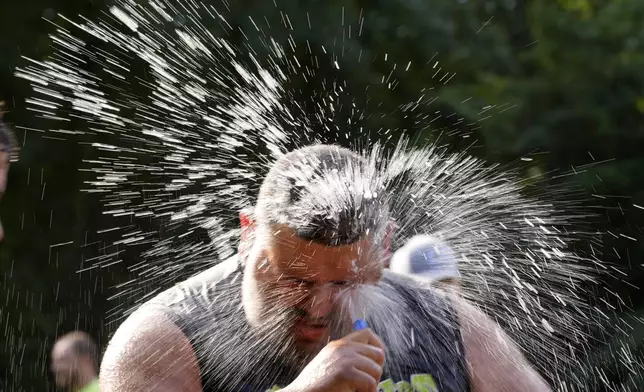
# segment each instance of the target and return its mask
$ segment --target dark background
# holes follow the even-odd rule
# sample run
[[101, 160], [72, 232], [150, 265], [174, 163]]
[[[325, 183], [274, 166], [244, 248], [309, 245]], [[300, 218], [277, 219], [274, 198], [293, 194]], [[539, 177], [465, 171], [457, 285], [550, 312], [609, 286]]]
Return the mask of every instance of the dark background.
[[[445, 138], [457, 151], [477, 140], [473, 153], [493, 163], [509, 164], [529, 154], [532, 160], [521, 166], [525, 177], [545, 178], [550, 185], [573, 183], [584, 190], [583, 204], [596, 215], [592, 219], [593, 230], [606, 233], [602, 259], [628, 270], [628, 285], [617, 278], [609, 282], [629, 305], [618, 309], [624, 318], [637, 320], [644, 308], [637, 286], [642, 280], [643, 237], [639, 227], [644, 211], [634, 205], [644, 206], [644, 53], [644, 2], [639, 0], [606, 1], [594, 0], [461, 1], [433, 0], [327, 1], [284, 2], [230, 1], [226, 19], [233, 27], [253, 31], [248, 15], [259, 21], [266, 17], [279, 27], [280, 11], [288, 15], [295, 28], [290, 33], [297, 42], [310, 41], [312, 47], [343, 48], [340, 76], [358, 86], [377, 83], [390, 72], [393, 59], [402, 67], [410, 61], [415, 65], [400, 78], [395, 90], [372, 88], [368, 96], [382, 105], [367, 110], [374, 115], [364, 121], [376, 139], [380, 128], [406, 129], [420, 144], [435, 138], [437, 129], [416, 129], [398, 108], [417, 98], [420, 88], [432, 86], [438, 98], [427, 111], [450, 110], [478, 126], [458, 131], [472, 134], [466, 141], [459, 136]], [[91, 176], [82, 162], [97, 153], [87, 146], [45, 131], [48, 125], [26, 110], [25, 100], [33, 94], [27, 81], [14, 77], [15, 68], [26, 64], [22, 56], [43, 60], [53, 53], [49, 35], [56, 29], [51, 22], [68, 26], [58, 15], [96, 17], [106, 10], [104, 1], [30, 0], [16, 3], [3, 0], [0, 6], [0, 99], [6, 102], [5, 120], [13, 126], [22, 146], [20, 161], [11, 167], [9, 189], [0, 207], [7, 238], [0, 244], [0, 330], [5, 334], [0, 350], [0, 390], [42, 391], [52, 387], [48, 364], [49, 351], [57, 335], [76, 328], [91, 332], [103, 348], [128, 303], [114, 296], [114, 286], [133, 278], [127, 268], [139, 261], [136, 250], [123, 253], [117, 265], [86, 269], [96, 257], [112, 253], [109, 234], [97, 232], [119, 222], [103, 214], [99, 197], [80, 191]], [[587, 360], [597, 362], [617, 385], [627, 378], [628, 371], [607, 352], [600, 352]], [[438, 54], [443, 68], [455, 74], [447, 85], [433, 80], [433, 60]], [[356, 24], [361, 14], [364, 18], [362, 35], [348, 37], [341, 19]], [[635, 353], [641, 346], [644, 325], [635, 322], [630, 346]], [[293, 81], [301, 96], [306, 96], [316, 82]], [[477, 111], [485, 104], [496, 106], [488, 118]], [[283, 42], [285, 30], [277, 27], [269, 32]], [[240, 34], [230, 34], [230, 41], [240, 46], [244, 41]], [[319, 28], [307, 28], [307, 13]], [[321, 67], [318, 77], [333, 70]], [[366, 94], [356, 86], [355, 95]]]

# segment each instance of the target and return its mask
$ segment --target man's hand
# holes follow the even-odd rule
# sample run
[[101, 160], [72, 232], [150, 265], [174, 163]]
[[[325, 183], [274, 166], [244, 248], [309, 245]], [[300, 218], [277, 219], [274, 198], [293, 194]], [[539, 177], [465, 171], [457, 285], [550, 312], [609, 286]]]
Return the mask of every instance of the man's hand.
[[342, 339], [331, 342], [309, 363], [295, 381], [283, 390], [289, 392], [375, 392], [381, 377], [385, 358], [384, 353], [384, 344], [369, 328], [349, 334]]

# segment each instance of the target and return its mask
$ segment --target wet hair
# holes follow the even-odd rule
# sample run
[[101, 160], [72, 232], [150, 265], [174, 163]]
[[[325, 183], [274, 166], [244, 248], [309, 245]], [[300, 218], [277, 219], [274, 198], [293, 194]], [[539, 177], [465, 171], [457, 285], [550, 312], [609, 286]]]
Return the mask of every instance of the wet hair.
[[268, 173], [261, 186], [255, 212], [255, 218], [260, 225], [284, 225], [293, 230], [298, 237], [328, 246], [339, 246], [353, 243], [370, 234], [376, 241], [384, 235], [388, 218], [388, 209], [382, 194], [371, 188], [376, 188], [375, 173], [366, 159], [350, 150], [335, 145], [315, 145], [302, 148], [286, 154], [277, 160]]
[[58, 340], [61, 341], [66, 340], [70, 342], [70, 349], [74, 355], [81, 357], [85, 357], [91, 360], [95, 370], [98, 371], [98, 348], [95, 342], [89, 334], [79, 331], [74, 331], [63, 336]]

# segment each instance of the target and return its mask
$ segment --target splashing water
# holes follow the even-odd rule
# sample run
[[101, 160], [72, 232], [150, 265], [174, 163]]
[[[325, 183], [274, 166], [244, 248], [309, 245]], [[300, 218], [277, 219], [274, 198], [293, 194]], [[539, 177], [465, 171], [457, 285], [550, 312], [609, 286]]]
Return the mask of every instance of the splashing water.
[[[400, 242], [419, 232], [431, 232], [451, 244], [459, 259], [459, 267], [463, 275], [464, 296], [481, 307], [514, 336], [542, 372], [564, 371], [577, 361], [577, 351], [591, 344], [588, 327], [596, 324], [596, 313], [584, 299], [583, 284], [596, 276], [594, 268], [598, 262], [583, 257], [568, 250], [581, 235], [566, 229], [571, 223], [568, 216], [559, 214], [553, 204], [523, 195], [518, 178], [464, 154], [450, 154], [438, 148], [410, 150], [403, 139], [392, 153], [386, 155], [377, 143], [363, 154], [368, 165], [361, 169], [329, 174], [323, 185], [312, 185], [310, 205], [300, 206], [306, 212], [322, 205], [343, 206], [350, 204], [340, 196], [352, 193], [339, 191], [345, 183], [354, 184], [365, 193], [383, 195], [392, 215], [379, 218], [394, 221], [400, 234], [393, 242]], [[369, 317], [379, 331], [384, 331], [390, 357], [395, 358], [404, 353], [414, 334], [399, 328], [396, 321], [403, 301], [390, 287], [366, 285], [348, 293], [343, 300], [350, 319]], [[557, 360], [557, 369], [552, 366], [553, 357]]]
[[[315, 75], [315, 69], [301, 64], [270, 37], [265, 41], [270, 53], [261, 65], [251, 50], [246, 54], [225, 39], [208, 32], [207, 21], [228, 25], [224, 17], [214, 7], [199, 4], [181, 5], [160, 1], [141, 4], [123, 0], [110, 10], [109, 20], [76, 22], [64, 19], [81, 32], [73, 33], [61, 27], [52, 38], [57, 50], [52, 59], [43, 62], [32, 60], [16, 74], [32, 84], [35, 97], [27, 102], [31, 111], [55, 123], [48, 132], [90, 143], [101, 156], [85, 161], [95, 175], [84, 191], [103, 194], [104, 213], [123, 220], [116, 239], [105, 254], [92, 262], [92, 268], [99, 268], [118, 262], [121, 248], [147, 248], [140, 262], [128, 268], [138, 277], [119, 288], [117, 296], [131, 299], [125, 306], [143, 302], [166, 286], [233, 254], [237, 230], [230, 229], [235, 211], [252, 204], [258, 182], [272, 161], [290, 148], [315, 142], [348, 142], [360, 147], [333, 123], [343, 91], [343, 82], [324, 83], [327, 89], [318, 93], [315, 113], [298, 103], [285, 87], [294, 74]], [[591, 234], [574, 230], [582, 215], [561, 209], [548, 198], [526, 195], [519, 177], [463, 153], [452, 154], [445, 148], [434, 146], [413, 150], [403, 138], [391, 153], [377, 142], [361, 149], [369, 164], [366, 172], [354, 173], [351, 183], [365, 190], [365, 198], [374, 193], [386, 196], [398, 234], [393, 240], [395, 248], [415, 233], [432, 233], [453, 246], [463, 277], [463, 295], [488, 313], [512, 335], [535, 365], [563, 390], [582, 389], [594, 380], [565, 378], [569, 367], [578, 366], [579, 356], [594, 345], [589, 331], [610, 318], [586, 299], [585, 289], [605, 267], [594, 255], [586, 256], [570, 251], [577, 241], [595, 240]], [[414, 332], [396, 329], [395, 316], [400, 300], [388, 287], [363, 285], [342, 295], [343, 310], [350, 319], [369, 315], [392, 351], [413, 343]], [[275, 319], [265, 327], [266, 340], [249, 349], [249, 358], [264, 358], [260, 354], [274, 342], [269, 336], [282, 335], [283, 319]], [[317, 196], [328, 200], [334, 188], [346, 184], [346, 173], [339, 173]], [[207, 230], [211, 241], [197, 244], [183, 243], [199, 228]], [[348, 123], [361, 131], [356, 136], [369, 136], [356, 125], [365, 114], [355, 105]], [[161, 223], [162, 232], [143, 229], [150, 219]], [[132, 78], [130, 72], [144, 68], [147, 79]], [[202, 330], [203, 339], [216, 339], [217, 332]], [[83, 133], [70, 120], [87, 125]], [[180, 18], [189, 22], [178, 27], [172, 23]], [[223, 345], [217, 359], [232, 347]], [[236, 302], [219, 299], [234, 309]], [[638, 364], [632, 355], [625, 354], [630, 363]], [[115, 314], [127, 314], [127, 309], [116, 309]]]
[[405, 357], [408, 347], [413, 347], [415, 343], [413, 336], [413, 331], [401, 330], [395, 316], [405, 311], [400, 305], [405, 302], [398, 290], [386, 284], [378, 285], [362, 285], [343, 294], [340, 299], [343, 311], [352, 320], [369, 318], [369, 326], [378, 331], [382, 340], [386, 343], [386, 360], [390, 363], [405, 363]]

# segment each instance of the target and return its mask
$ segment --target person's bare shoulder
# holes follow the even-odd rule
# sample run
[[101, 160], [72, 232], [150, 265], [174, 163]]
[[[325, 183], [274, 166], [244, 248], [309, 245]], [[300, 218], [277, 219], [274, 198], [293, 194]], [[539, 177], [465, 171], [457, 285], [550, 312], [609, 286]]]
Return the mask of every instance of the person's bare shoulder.
[[102, 361], [99, 379], [101, 392], [137, 392], [160, 391], [193, 392], [202, 391], [198, 362], [191, 344], [181, 330], [166, 316], [161, 311], [150, 309], [140, 309], [129, 317], [119, 328], [111, 340]]
[[472, 392], [486, 392], [490, 391], [503, 392], [547, 392], [551, 390], [544, 380], [528, 362], [517, 346], [507, 334], [492, 320], [480, 310], [457, 295], [448, 294], [459, 316], [466, 357], [469, 367]]

